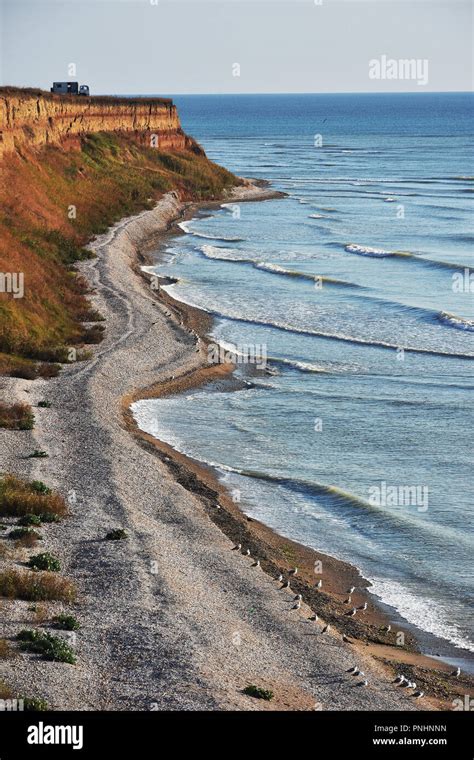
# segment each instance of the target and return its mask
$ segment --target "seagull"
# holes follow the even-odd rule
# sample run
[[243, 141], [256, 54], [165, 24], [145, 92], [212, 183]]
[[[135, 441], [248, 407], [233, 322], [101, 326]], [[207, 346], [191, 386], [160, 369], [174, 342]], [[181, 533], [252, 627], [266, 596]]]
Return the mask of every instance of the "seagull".
[[346, 613], [347, 615], [352, 617], [356, 615], [357, 611], [357, 608], [354, 607], [350, 612]]
[[391, 631], [391, 625], [385, 626], [383, 630], [388, 633], [389, 632]]
[[458, 677], [460, 676], [461, 672], [461, 668], [459, 667], [457, 667], [455, 671], [451, 672], [451, 674], [450, 675], [457, 678]]
[[344, 602], [346, 604], [351, 604], [352, 600], [350, 595]]
[[342, 641], [345, 643], [352, 643], [350, 639], [346, 636], [343, 633], [342, 637]]
[[366, 601], [363, 605], [358, 608], [359, 609], [363, 611], [365, 611], [366, 610], [368, 605]]
[[289, 574], [296, 575], [297, 575], [298, 569], [297, 567], [294, 568], [289, 571]]
[[294, 601], [300, 601], [302, 600], [302, 596], [301, 594], [297, 594], [294, 598]]
[[283, 576], [284, 575], [280, 574], [277, 580], [279, 581], [277, 582], [281, 582], [279, 583], [283, 582]]
[[317, 622], [318, 620], [319, 619], [317, 614], [315, 612], [314, 616], [311, 617], [313, 618], [310, 618], [312, 621]]
[[233, 551], [238, 550], [240, 551], [242, 549], [242, 545], [241, 544], [237, 544], [237, 545], [233, 547]]
[[320, 579], [316, 585], [316, 586], [319, 590], [322, 586], [322, 579]]
[[355, 676], [359, 676], [361, 677], [365, 675], [366, 674], [362, 671], [358, 669], [354, 674]]
[[354, 586], [350, 586], [352, 587], [346, 592], [351, 595], [355, 590], [355, 587]]
[[393, 683], [397, 684], [401, 684], [405, 679], [405, 677], [401, 674], [397, 674], [397, 675]]
[[364, 687], [368, 686], [368, 680], [363, 680], [365, 681], [361, 681], [358, 685], [358, 686], [362, 686]]
[[259, 568], [260, 566], [260, 560], [257, 560], [254, 565], [254, 567]]
[[285, 581], [281, 587], [282, 589], [287, 588], [291, 587], [290, 586], [290, 582], [289, 581]]
[[322, 629], [321, 633], [326, 633], [330, 631], [330, 625], [328, 624]]
[[245, 556], [250, 556], [251, 552], [250, 553], [250, 549], [247, 549], [245, 553], [247, 555]]
[[301, 602], [302, 601], [298, 600], [293, 607], [293, 609], [295, 609], [299, 610], [301, 607]]
[[353, 667], [347, 671], [346, 672], [350, 673], [348, 674], [354, 675], [359, 672], [359, 670], [357, 666], [355, 666]]
[[424, 692], [422, 691], [416, 691], [412, 696], [416, 699], [422, 698], [424, 696]]

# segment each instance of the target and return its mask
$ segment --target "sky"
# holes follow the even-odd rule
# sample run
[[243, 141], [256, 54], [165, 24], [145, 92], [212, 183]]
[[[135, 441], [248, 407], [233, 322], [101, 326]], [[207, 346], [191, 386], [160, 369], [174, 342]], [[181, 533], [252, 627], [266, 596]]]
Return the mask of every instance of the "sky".
[[[466, 0], [0, 0], [0, 83], [49, 89], [53, 80], [72, 80], [90, 85], [91, 94], [160, 94], [217, 93], [461, 91], [473, 90], [472, 5]], [[398, 61], [412, 58], [417, 64], [405, 77]], [[394, 78], [383, 78], [389, 59]]]

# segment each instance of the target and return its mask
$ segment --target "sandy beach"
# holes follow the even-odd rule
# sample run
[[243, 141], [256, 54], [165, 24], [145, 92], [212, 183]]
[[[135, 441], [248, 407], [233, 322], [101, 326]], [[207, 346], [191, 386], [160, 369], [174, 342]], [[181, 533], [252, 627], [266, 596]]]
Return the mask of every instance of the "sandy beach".
[[[196, 386], [219, 374], [224, 378], [232, 367], [206, 367], [206, 317], [196, 310], [179, 306], [166, 294], [154, 292], [139, 265], [150, 263], [147, 253], [175, 222], [194, 212], [192, 204], [181, 204], [174, 193], [167, 193], [154, 209], [122, 221], [90, 245], [98, 256], [78, 267], [94, 286], [93, 305], [105, 316], [106, 335], [88, 362], [66, 366], [59, 377], [48, 381], [1, 378], [2, 396], [33, 405], [37, 424], [33, 431], [3, 433], [1, 445], [1, 470], [45, 481], [65, 495], [75, 492], [68, 519], [48, 527], [42, 549], [60, 556], [65, 575], [77, 584], [78, 600], [71, 608], [82, 624], [73, 641], [78, 657], [77, 666], [46, 662], [26, 654], [0, 663], [0, 676], [19, 692], [30, 691], [45, 698], [53, 709], [90, 710], [404, 710], [446, 708], [455, 696], [471, 692], [472, 684], [462, 676], [455, 684], [443, 678], [450, 666], [436, 663], [413, 652], [414, 642], [402, 650], [382, 630], [386, 619], [364, 590], [367, 584], [354, 568], [282, 538], [257, 522], [246, 518], [218, 484], [214, 474], [137, 430], [128, 406], [136, 399]], [[2, 636], [9, 639], [35, 619], [27, 602], [2, 600]], [[365, 623], [355, 623], [345, 616], [344, 597], [348, 585], [360, 586], [353, 602], [369, 602]], [[406, 690], [392, 684], [395, 668], [413, 677], [429, 696], [416, 702]], [[247, 184], [226, 201], [263, 200], [274, 195], [268, 188]], [[241, 692], [250, 683], [274, 691], [272, 702], [254, 699]], [[325, 564], [325, 594], [315, 590], [314, 562], [319, 556]], [[286, 574], [295, 563], [300, 569], [289, 589], [281, 590], [277, 574]], [[103, 541], [106, 532], [116, 527], [127, 530], [126, 541]], [[367, 687], [347, 672], [355, 665], [365, 673]], [[48, 451], [48, 459], [24, 459], [35, 448]], [[294, 609], [294, 596], [303, 594], [301, 609]], [[40, 606], [56, 612], [63, 605], [52, 603]], [[51, 402], [51, 408], [36, 408], [43, 398]], [[232, 549], [239, 542], [251, 557]], [[2, 555], [0, 565], [9, 565], [8, 555]], [[321, 632], [326, 622], [332, 626], [328, 633]], [[321, 620], [311, 620], [316, 610]]]

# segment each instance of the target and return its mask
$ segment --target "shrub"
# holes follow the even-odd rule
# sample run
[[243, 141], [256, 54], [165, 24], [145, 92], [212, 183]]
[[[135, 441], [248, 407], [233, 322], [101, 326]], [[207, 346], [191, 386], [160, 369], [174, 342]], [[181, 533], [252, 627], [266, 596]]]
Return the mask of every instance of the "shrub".
[[113, 530], [108, 532], [105, 537], [106, 540], [120, 540], [125, 539], [127, 538], [127, 534], [125, 530], [123, 529], [115, 529]]
[[35, 541], [42, 540], [42, 536], [38, 532], [33, 529], [26, 527], [14, 528], [8, 535], [8, 538], [12, 539], [17, 540], [28, 538], [35, 539]]
[[41, 525], [41, 518], [39, 515], [31, 514], [27, 514], [22, 517], [19, 521], [19, 525], [24, 526], [28, 526], [33, 525], [37, 526]]
[[6, 475], [0, 479], [0, 515], [18, 516], [33, 515], [39, 515], [44, 522], [51, 516], [55, 520], [67, 513], [66, 503], [61, 495], [56, 492], [44, 493], [38, 493], [37, 487], [12, 475]]
[[37, 712], [48, 711], [49, 707], [47, 701], [41, 698], [35, 697], [31, 698], [25, 697], [20, 697], [23, 699], [24, 711]]
[[46, 660], [58, 661], [72, 664], [76, 664], [76, 658], [73, 650], [65, 640], [57, 636], [39, 631], [24, 629], [16, 636], [21, 643], [19, 647], [25, 651], [42, 654]]
[[41, 481], [36, 480], [31, 482], [31, 489], [36, 493], [47, 494], [51, 494], [51, 489], [45, 485], [42, 481]]
[[251, 684], [243, 689], [243, 693], [249, 696], [256, 698], [265, 700], [270, 701], [274, 698], [274, 694], [271, 690], [267, 690], [256, 686]]
[[61, 614], [54, 617], [52, 621], [54, 627], [65, 630], [76, 630], [80, 628], [80, 624], [74, 616], [65, 614]]
[[44, 552], [36, 555], [30, 558], [28, 562], [28, 566], [35, 570], [43, 570], [55, 572], [59, 571], [61, 569], [59, 560], [48, 552]]
[[34, 417], [31, 406], [26, 403], [17, 403], [10, 405], [0, 401], [0, 427], [8, 429], [29, 430], [34, 427]]
[[38, 402], [38, 407], [41, 408], [50, 408], [52, 403], [46, 400], [42, 400]]
[[76, 594], [74, 585], [68, 580], [57, 576], [53, 573], [45, 572], [24, 572], [12, 569], [0, 572], [0, 596], [8, 598], [15, 598], [27, 601], [46, 601], [55, 600], [69, 602], [74, 600]]
[[40, 450], [36, 449], [26, 457], [29, 458], [47, 458], [49, 455], [44, 450]]
[[37, 375], [45, 379], [54, 378], [58, 376], [61, 369], [60, 364], [54, 363], [49, 363], [43, 362], [37, 365]]

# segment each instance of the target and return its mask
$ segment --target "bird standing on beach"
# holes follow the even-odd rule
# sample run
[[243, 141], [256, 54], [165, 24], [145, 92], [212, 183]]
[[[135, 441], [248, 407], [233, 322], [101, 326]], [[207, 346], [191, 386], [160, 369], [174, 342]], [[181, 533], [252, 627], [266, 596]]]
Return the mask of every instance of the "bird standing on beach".
[[353, 607], [351, 611], [347, 613], [347, 615], [352, 617], [356, 615], [357, 611], [357, 608]]
[[285, 581], [281, 587], [283, 589], [290, 588], [290, 583], [287, 579], [287, 581]]
[[355, 587], [354, 586], [350, 586], [352, 587], [346, 592], [351, 595], [355, 591]]
[[238, 550], [240, 551], [242, 549], [242, 545], [241, 544], [237, 544], [237, 545], [233, 547], [233, 551]]
[[406, 677], [401, 674], [397, 674], [397, 675], [393, 683], [397, 684], [398, 685], [402, 683], [407, 679], [404, 678]]
[[350, 604], [352, 603], [352, 599], [350, 595], [344, 602], [346, 604]]
[[424, 696], [424, 692], [422, 691], [417, 691], [412, 695], [415, 699], [419, 699], [423, 697]]
[[322, 629], [321, 633], [328, 633], [330, 630], [330, 625], [328, 624]]
[[251, 552], [250, 553], [250, 549], [247, 549], [245, 553], [247, 555], [245, 556], [250, 556]]
[[314, 616], [312, 616], [311, 620], [315, 622], [317, 622], [319, 619], [317, 614], [315, 612]]
[[368, 605], [366, 601], [365, 603], [358, 608], [358, 609], [363, 611], [367, 610], [367, 607]]
[[255, 568], [259, 568], [260, 566], [260, 560], [257, 560], [254, 565]]
[[368, 680], [365, 680], [361, 682], [357, 685], [360, 686], [364, 687], [368, 686]]
[[320, 589], [322, 586], [322, 579], [320, 579], [316, 585], [316, 588]]
[[295, 609], [299, 610], [301, 607], [301, 602], [302, 601], [298, 600], [293, 607], [293, 609]]
[[300, 601], [302, 600], [302, 596], [301, 594], [297, 594], [294, 598], [294, 601]]
[[297, 567], [294, 568], [289, 571], [289, 574], [293, 575], [297, 575], [298, 569]]
[[461, 672], [461, 668], [459, 667], [457, 667], [455, 671], [451, 672], [451, 674], [450, 675], [457, 678], [458, 677], [460, 676]]
[[355, 667], [350, 668], [347, 672], [352, 675], [354, 675], [358, 673], [359, 672], [359, 668], [357, 666], [353, 666]]
[[389, 626], [386, 626], [383, 630], [388, 633], [389, 632], [391, 631], [391, 625], [387, 625]]
[[279, 581], [277, 582], [281, 582], [279, 583], [283, 582], [283, 576], [284, 575], [280, 574], [277, 580]]

